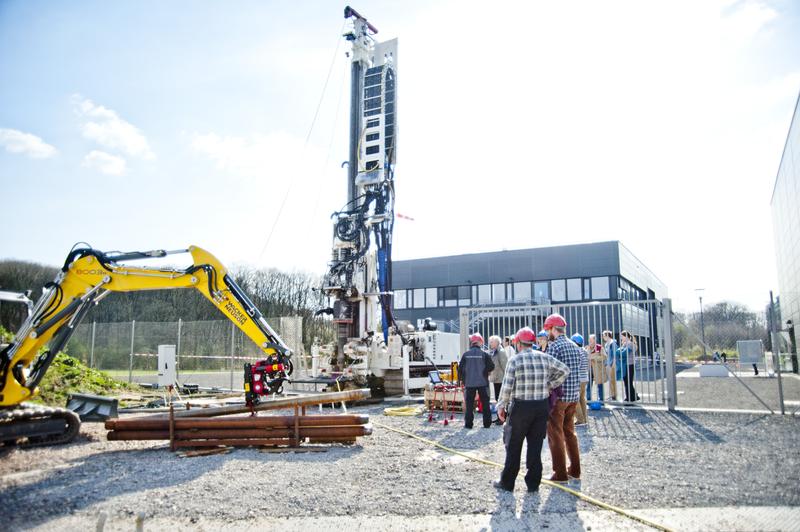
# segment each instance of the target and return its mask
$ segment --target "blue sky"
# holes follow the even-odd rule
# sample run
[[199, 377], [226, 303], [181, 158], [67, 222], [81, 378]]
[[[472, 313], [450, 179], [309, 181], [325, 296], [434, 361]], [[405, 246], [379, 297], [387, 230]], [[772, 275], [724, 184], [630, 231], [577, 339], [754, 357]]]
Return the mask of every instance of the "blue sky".
[[[705, 301], [729, 299], [760, 307], [776, 286], [769, 199], [800, 81], [800, 7], [789, 0], [768, 2], [511, 2], [498, 13], [477, 2], [366, 2], [354, 6], [380, 28], [378, 39], [400, 37], [399, 85], [398, 211], [416, 219], [397, 221], [396, 258], [404, 258], [620, 239], [666, 282], [679, 307], [694, 308], [695, 288], [706, 287]], [[4, 0], [0, 2], [0, 180], [3, 200], [0, 256], [59, 264], [72, 244], [82, 239], [101, 249], [174, 249], [197, 243], [226, 262], [323, 272], [330, 247], [329, 215], [345, 201], [344, 173], [338, 167], [346, 157], [348, 100], [346, 44], [340, 40], [343, 4], [320, 2], [49, 2]], [[331, 74], [309, 142], [305, 142], [329, 69]], [[278, 220], [277, 210], [286, 196], [286, 208]]]

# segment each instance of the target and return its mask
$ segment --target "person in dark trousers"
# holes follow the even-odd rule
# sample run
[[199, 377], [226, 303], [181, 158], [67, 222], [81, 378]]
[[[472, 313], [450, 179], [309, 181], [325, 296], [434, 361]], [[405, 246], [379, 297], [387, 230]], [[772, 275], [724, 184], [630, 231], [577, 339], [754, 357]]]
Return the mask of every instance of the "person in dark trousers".
[[541, 481], [542, 472], [541, 451], [547, 427], [548, 415], [548, 399], [550, 390], [559, 386], [566, 378], [570, 371], [566, 365], [542, 351], [532, 349], [536, 342], [536, 336], [533, 330], [525, 326], [516, 334], [520, 344], [520, 352], [508, 362], [497, 406], [498, 417], [507, 423], [504, 430], [504, 442], [506, 449], [505, 465], [500, 479], [493, 482], [494, 487], [512, 492], [519, 472], [523, 441], [527, 441], [526, 468], [525, 481], [529, 492], [537, 491]]
[[[570, 371], [561, 388], [562, 393], [555, 403], [548, 420], [547, 429], [547, 436], [552, 459], [553, 473], [549, 480], [558, 483], [567, 483], [570, 478], [580, 480], [581, 474], [579, 442], [574, 427], [574, 418], [579, 398], [582, 350], [566, 336], [567, 321], [559, 314], [552, 314], [545, 319], [544, 328], [549, 334], [547, 353], [566, 365]], [[567, 467], [567, 458], [569, 458], [569, 467]]]
[[628, 331], [624, 330], [620, 334], [621, 345], [619, 350], [624, 364], [623, 371], [624, 393], [626, 402], [632, 402], [639, 401], [640, 397], [636, 391], [634, 383], [635, 381], [635, 364], [638, 346], [634, 337]]
[[477, 333], [470, 336], [470, 349], [462, 355], [458, 369], [459, 380], [463, 381], [465, 388], [465, 428], [469, 429], [473, 428], [475, 394], [478, 393], [481, 402], [484, 428], [490, 428], [492, 424], [489, 394], [489, 384], [488, 375], [495, 368], [491, 358], [482, 348], [484, 341], [483, 337]]

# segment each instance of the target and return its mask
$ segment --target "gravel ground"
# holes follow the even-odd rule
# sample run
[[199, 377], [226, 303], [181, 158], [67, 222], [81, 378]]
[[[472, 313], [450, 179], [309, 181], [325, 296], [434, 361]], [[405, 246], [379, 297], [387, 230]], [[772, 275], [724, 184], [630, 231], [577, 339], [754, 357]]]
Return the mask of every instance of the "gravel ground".
[[[765, 410], [764, 406], [745, 388], [744, 383], [775, 411], [779, 413], [779, 400], [778, 379], [766, 377], [763, 372], [757, 377], [750, 375], [740, 377], [742, 382], [733, 377], [699, 377], [699, 367], [694, 367], [678, 373], [676, 380], [678, 395], [678, 407], [735, 409], [740, 410]], [[800, 378], [791, 374], [784, 374], [782, 380], [786, 412], [790, 413], [800, 408]]]
[[[0, 521], [9, 530], [29, 528], [60, 529], [79, 523], [92, 526], [101, 511], [117, 519], [130, 519], [141, 511], [150, 522], [173, 522], [213, 530], [216, 523], [257, 519], [267, 527], [270, 516], [303, 519], [322, 516], [374, 516], [388, 523], [395, 517], [455, 516], [486, 516], [501, 529], [527, 510], [539, 526], [568, 518], [566, 529], [582, 529], [592, 524], [580, 516], [596, 515], [596, 508], [566, 493], [545, 486], [535, 495], [525, 494], [522, 478], [514, 495], [498, 494], [489, 484], [500, 473], [496, 468], [466, 460], [381, 428], [352, 447], [334, 447], [325, 453], [271, 454], [243, 448], [226, 455], [188, 458], [175, 457], [161, 442], [106, 442], [101, 425], [85, 424], [80, 442], [58, 448], [19, 450], [0, 460]], [[589, 427], [580, 429], [584, 482], [571, 485], [590, 495], [627, 509], [742, 506], [800, 506], [800, 459], [794, 451], [800, 429], [800, 419], [780, 416], [668, 412], [620, 409], [592, 412]], [[429, 423], [423, 417], [405, 418], [381, 416], [382, 408], [354, 409], [370, 414], [374, 421], [413, 432], [454, 448], [496, 461], [504, 460], [500, 428], [465, 430], [459, 418], [449, 427]], [[613, 515], [593, 529], [642, 528]], [[543, 450], [545, 472], [549, 472], [549, 451]], [[459, 525], [451, 519], [452, 528], [470, 528], [472, 520]]]

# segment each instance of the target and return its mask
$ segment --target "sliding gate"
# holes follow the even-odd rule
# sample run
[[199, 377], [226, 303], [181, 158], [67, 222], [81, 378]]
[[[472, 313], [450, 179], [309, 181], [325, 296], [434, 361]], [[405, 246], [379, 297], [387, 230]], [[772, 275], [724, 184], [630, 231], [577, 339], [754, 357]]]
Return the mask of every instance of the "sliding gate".
[[[468, 335], [478, 332], [488, 341], [489, 336], [495, 335], [501, 338], [513, 336], [520, 328], [527, 326], [538, 332], [542, 329], [545, 318], [552, 313], [559, 313], [567, 320], [567, 336], [580, 333], [588, 344], [590, 335], [596, 335], [597, 343], [602, 343], [602, 331], [610, 330], [619, 343], [621, 331], [626, 330], [635, 338], [638, 346], [633, 362], [635, 370], [635, 387], [642, 404], [668, 405], [668, 390], [672, 389], [673, 401], [669, 401], [670, 408], [674, 407], [674, 367], [671, 358], [663, 355], [672, 352], [669, 301], [643, 300], [631, 301], [550, 304], [539, 305], [479, 306], [460, 309], [460, 327], [462, 352], [468, 350]], [[624, 391], [617, 385], [617, 399], [623, 401]], [[609, 401], [609, 382], [604, 385], [606, 398]], [[596, 397], [596, 385], [591, 396]]]

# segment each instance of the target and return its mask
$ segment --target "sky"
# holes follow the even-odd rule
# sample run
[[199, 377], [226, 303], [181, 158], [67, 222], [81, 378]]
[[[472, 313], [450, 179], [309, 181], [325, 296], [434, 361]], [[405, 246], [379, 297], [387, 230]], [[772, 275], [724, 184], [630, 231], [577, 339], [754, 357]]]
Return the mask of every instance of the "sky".
[[[506, 2], [497, 11], [484, 2], [365, 1], [352, 5], [378, 28], [377, 40], [399, 37], [398, 84], [397, 212], [414, 219], [397, 219], [393, 257], [402, 259], [619, 239], [667, 284], [676, 309], [695, 311], [700, 287], [706, 304], [729, 299], [760, 310], [777, 289], [770, 198], [800, 84], [800, 3], [792, 1], [622, 1]], [[89, 1], [61, 2], [0, 0], [0, 257], [60, 264], [73, 244], [82, 240], [101, 250], [181, 249], [193, 244], [209, 249], [224, 263], [324, 273], [331, 247], [330, 215], [345, 203], [349, 93], [347, 44], [342, 38], [344, 5], [329, 1]]]

